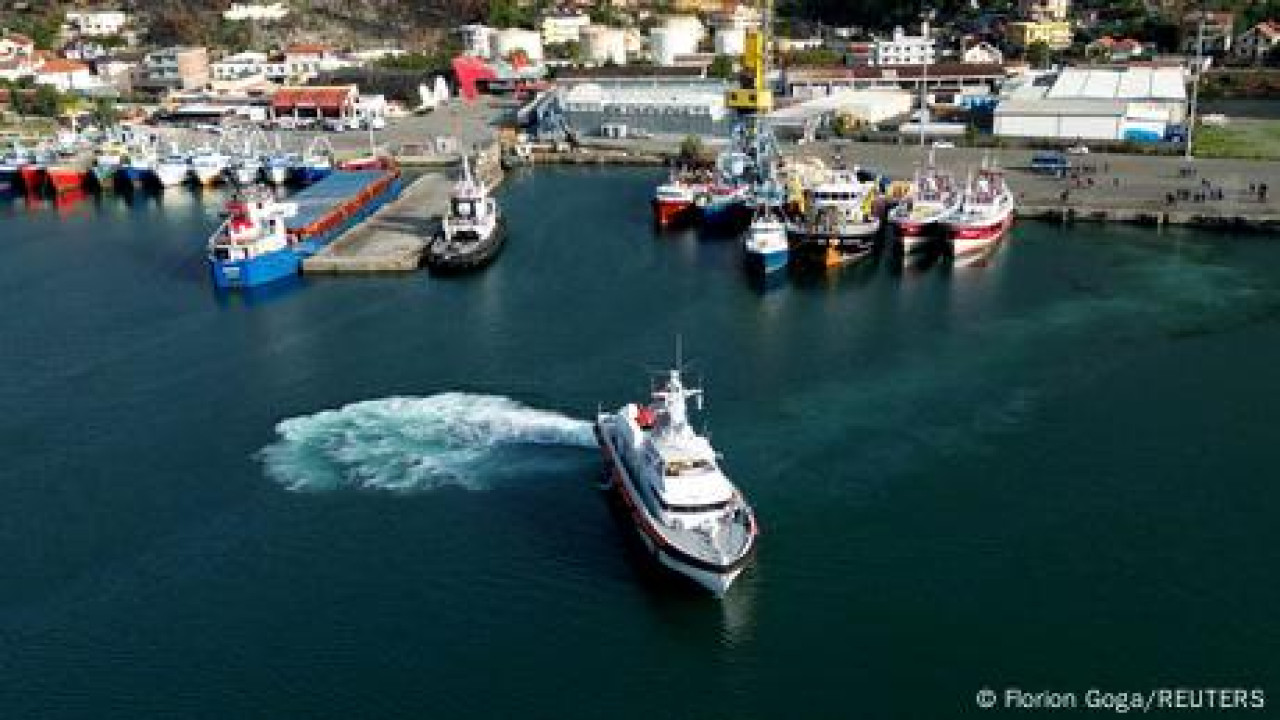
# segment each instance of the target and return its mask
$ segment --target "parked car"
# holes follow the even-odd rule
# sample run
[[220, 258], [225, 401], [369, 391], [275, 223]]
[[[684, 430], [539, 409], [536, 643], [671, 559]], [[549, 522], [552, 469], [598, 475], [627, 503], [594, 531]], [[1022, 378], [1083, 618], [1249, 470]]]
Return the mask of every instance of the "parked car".
[[1067, 148], [1066, 153], [1074, 155], [1087, 155], [1090, 151], [1088, 147], [1081, 143], [1076, 144]]
[[934, 140], [932, 146], [936, 149], [953, 149], [956, 147], [954, 143], [950, 141], [944, 140]]

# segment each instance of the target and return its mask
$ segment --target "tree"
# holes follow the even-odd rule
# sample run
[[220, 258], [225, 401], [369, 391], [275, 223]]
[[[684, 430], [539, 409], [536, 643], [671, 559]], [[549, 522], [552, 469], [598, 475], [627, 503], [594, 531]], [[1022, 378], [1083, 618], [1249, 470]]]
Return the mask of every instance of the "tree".
[[724, 55], [717, 55], [708, 67], [707, 73], [709, 77], [725, 79], [733, 79], [735, 75], [735, 61], [732, 56]]
[[688, 135], [682, 140], [679, 150], [679, 155], [681, 160], [687, 162], [691, 162], [699, 160], [702, 156], [703, 152], [703, 142], [699, 135]]
[[516, 0], [489, 0], [488, 9], [486, 16], [486, 23], [493, 27], [499, 28], [525, 26], [531, 26], [533, 18], [530, 10], [521, 7]]
[[92, 114], [95, 124], [102, 128], [107, 128], [118, 124], [120, 118], [120, 114], [116, 105], [113, 101], [107, 98], [97, 98], [93, 104]]
[[63, 100], [61, 94], [57, 89], [50, 85], [42, 84], [38, 85], [27, 109], [32, 114], [47, 117], [55, 117], [60, 112]]
[[1043, 68], [1048, 65], [1052, 54], [1052, 50], [1046, 41], [1035, 41], [1028, 46], [1026, 50], [1026, 60], [1035, 68]]

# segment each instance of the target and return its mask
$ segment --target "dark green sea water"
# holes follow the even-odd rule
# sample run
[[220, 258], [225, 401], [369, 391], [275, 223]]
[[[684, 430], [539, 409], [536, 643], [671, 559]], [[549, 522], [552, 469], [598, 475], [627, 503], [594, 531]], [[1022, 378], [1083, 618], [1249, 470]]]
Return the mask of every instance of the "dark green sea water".
[[[894, 272], [888, 264], [761, 289], [746, 281], [734, 241], [652, 235], [646, 205], [655, 172], [553, 170], [515, 177], [501, 192], [513, 231], [508, 250], [488, 272], [471, 278], [324, 278], [249, 301], [215, 296], [203, 272], [202, 245], [218, 198], [171, 191], [161, 200], [106, 198], [58, 210], [7, 199], [0, 211], [0, 718], [945, 718], [983, 714], [973, 700], [978, 689], [1147, 691], [1159, 686], [1264, 688], [1268, 707], [1239, 717], [1275, 717], [1280, 707], [1280, 462], [1280, 246], [1273, 240], [1024, 224], [987, 267]], [[594, 486], [600, 468], [584, 422], [598, 407], [635, 399], [670, 358], [677, 333], [708, 391], [707, 423], [732, 475], [756, 505], [764, 530], [756, 563], [723, 604], [645, 571]]]

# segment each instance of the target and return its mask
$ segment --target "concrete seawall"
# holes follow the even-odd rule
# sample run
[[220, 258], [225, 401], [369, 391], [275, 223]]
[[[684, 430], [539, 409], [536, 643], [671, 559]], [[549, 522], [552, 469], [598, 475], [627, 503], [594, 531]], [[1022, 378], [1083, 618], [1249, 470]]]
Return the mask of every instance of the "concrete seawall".
[[1069, 205], [1025, 204], [1018, 207], [1020, 217], [1071, 224], [1078, 223], [1104, 223], [1117, 222], [1155, 227], [1178, 226], [1209, 230], [1266, 233], [1280, 233], [1280, 213], [1246, 213], [1226, 211], [1203, 211], [1199, 212], [1175, 209], [1132, 208], [1120, 207], [1100, 207], [1084, 205]]

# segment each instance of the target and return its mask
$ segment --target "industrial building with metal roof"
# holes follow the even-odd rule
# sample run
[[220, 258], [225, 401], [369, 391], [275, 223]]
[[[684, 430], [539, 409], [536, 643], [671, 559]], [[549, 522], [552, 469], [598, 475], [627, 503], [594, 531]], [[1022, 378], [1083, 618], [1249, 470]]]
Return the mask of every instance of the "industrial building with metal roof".
[[1032, 77], [1007, 85], [994, 115], [994, 133], [1001, 136], [1046, 138], [1068, 140], [1125, 140], [1156, 141], [1164, 139], [1185, 122], [1187, 110], [1186, 78], [1182, 67], [1145, 66], [1067, 68], [1056, 75]]

